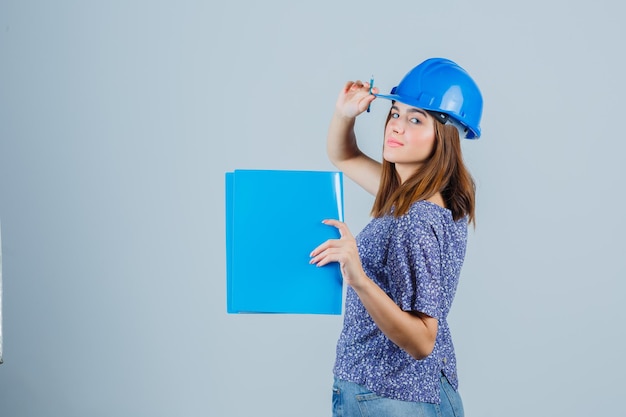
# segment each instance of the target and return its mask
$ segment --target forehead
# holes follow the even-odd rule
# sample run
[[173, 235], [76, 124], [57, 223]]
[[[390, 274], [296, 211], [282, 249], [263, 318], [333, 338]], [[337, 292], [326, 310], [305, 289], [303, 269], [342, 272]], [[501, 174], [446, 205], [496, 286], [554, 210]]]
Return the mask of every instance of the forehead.
[[408, 105], [397, 101], [393, 101], [392, 104], [391, 109], [394, 109], [402, 112], [413, 113], [419, 113], [425, 116], [425, 117], [429, 117], [429, 114], [423, 109]]

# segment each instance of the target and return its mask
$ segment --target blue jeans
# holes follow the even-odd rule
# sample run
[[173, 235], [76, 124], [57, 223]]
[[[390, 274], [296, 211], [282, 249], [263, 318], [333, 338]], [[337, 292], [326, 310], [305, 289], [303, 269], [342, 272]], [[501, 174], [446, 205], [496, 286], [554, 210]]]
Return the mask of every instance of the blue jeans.
[[335, 378], [332, 399], [333, 417], [407, 417], [411, 416], [420, 417], [464, 417], [464, 412], [460, 395], [455, 391], [446, 378], [442, 374], [440, 385], [440, 404], [435, 404], [420, 402], [410, 402], [386, 398], [378, 395], [360, 385]]

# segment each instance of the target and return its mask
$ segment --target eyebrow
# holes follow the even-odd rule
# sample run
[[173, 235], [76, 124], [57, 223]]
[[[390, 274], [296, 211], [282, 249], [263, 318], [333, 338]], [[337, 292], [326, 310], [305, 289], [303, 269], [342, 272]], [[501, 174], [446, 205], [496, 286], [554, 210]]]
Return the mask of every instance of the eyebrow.
[[[416, 112], [421, 114], [426, 117], [427, 117], [427, 113], [424, 111], [420, 109], [412, 107], [411, 107], [407, 109], [408, 114], [409, 113], [414, 113]], [[399, 111], [399, 108], [396, 106], [394, 104], [391, 108], [396, 110]]]

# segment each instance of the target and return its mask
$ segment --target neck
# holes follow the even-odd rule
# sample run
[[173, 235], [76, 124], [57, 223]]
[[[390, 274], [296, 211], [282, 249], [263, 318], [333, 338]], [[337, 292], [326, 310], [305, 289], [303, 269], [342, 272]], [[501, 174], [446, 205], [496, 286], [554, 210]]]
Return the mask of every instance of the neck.
[[400, 180], [401, 184], [408, 180], [412, 176], [415, 174], [421, 165], [421, 164], [417, 163], [413, 164], [401, 164], [398, 163], [394, 164], [396, 172]]
[[[415, 174], [422, 165], [421, 163], [407, 164], [400, 164], [396, 163], [395, 166], [396, 173], [400, 179], [400, 183], [402, 184]], [[445, 200], [440, 192], [437, 192], [424, 200], [431, 202], [444, 208], [446, 208]]]

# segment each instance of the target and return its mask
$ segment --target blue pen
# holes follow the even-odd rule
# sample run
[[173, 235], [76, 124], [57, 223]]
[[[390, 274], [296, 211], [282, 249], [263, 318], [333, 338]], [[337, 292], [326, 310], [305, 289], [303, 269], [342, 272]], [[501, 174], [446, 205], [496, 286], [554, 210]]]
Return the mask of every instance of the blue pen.
[[[369, 93], [371, 96], [372, 92], [374, 81], [373, 74], [370, 79], [370, 84]], [[368, 105], [367, 112], [370, 112], [370, 105]]]

